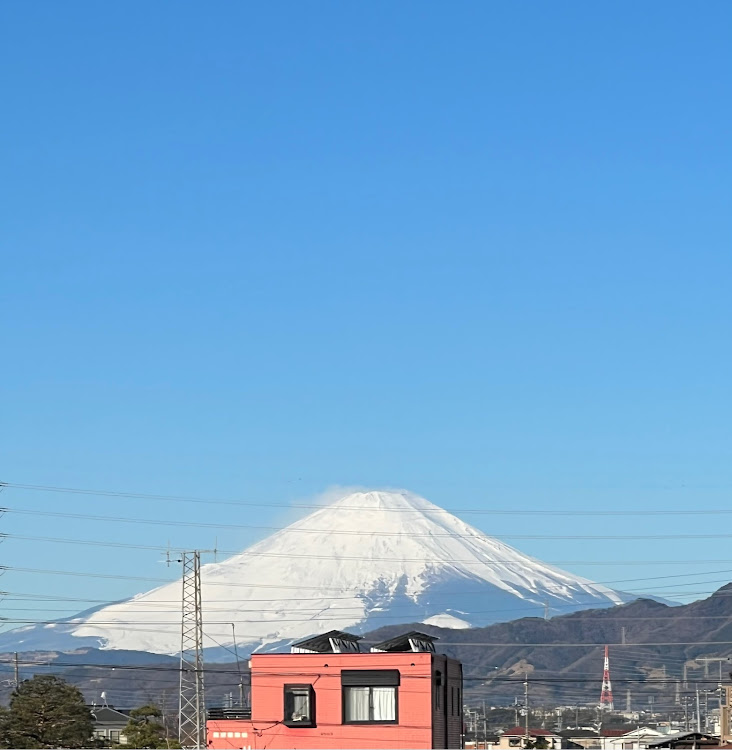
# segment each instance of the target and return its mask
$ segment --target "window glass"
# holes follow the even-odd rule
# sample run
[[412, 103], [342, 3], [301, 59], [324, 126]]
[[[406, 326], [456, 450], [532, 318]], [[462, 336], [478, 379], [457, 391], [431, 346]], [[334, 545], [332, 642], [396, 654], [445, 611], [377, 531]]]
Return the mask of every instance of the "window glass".
[[367, 722], [384, 723], [397, 721], [396, 698], [396, 687], [380, 687], [343, 686], [344, 702], [344, 723], [350, 723]]
[[291, 726], [296, 726], [301, 725], [305, 726], [312, 725], [314, 717], [313, 713], [312, 686], [308, 685], [297, 686], [291, 685], [286, 685], [284, 697], [284, 723]]
[[370, 687], [344, 687], [345, 707], [345, 722], [370, 721]]
[[391, 687], [371, 687], [373, 716], [373, 721], [396, 721], [396, 711], [395, 688]]

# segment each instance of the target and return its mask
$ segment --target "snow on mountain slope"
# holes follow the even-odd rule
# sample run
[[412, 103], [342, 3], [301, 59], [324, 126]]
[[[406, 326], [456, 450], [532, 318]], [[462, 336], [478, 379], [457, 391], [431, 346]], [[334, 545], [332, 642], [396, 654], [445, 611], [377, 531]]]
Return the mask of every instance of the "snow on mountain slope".
[[[584, 608], [610, 606], [628, 600], [620, 593], [540, 562], [488, 536], [422, 498], [406, 492], [369, 491], [353, 493], [278, 532], [224, 562], [204, 565], [201, 570], [205, 649], [229, 648], [235, 643], [246, 652], [333, 629], [345, 629], [358, 632], [392, 623], [455, 619], [456, 627], [477, 626], [528, 615], [541, 615], [545, 605], [562, 613]], [[42, 648], [52, 648], [55, 635], [72, 643], [169, 654], [179, 650], [181, 582], [174, 582], [120, 603], [111, 604], [56, 628], [25, 634], [25, 643], [44, 641]], [[0, 646], [8, 649], [7, 635]]]

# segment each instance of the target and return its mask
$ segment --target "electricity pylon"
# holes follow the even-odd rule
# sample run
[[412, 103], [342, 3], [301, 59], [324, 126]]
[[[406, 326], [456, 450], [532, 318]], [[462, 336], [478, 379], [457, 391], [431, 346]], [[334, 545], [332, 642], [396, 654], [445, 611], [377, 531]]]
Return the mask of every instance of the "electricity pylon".
[[206, 723], [204, 689], [202, 608], [201, 603], [200, 550], [183, 552], [180, 561], [182, 565], [182, 609], [181, 632], [179, 716], [179, 741], [182, 748], [206, 748]]

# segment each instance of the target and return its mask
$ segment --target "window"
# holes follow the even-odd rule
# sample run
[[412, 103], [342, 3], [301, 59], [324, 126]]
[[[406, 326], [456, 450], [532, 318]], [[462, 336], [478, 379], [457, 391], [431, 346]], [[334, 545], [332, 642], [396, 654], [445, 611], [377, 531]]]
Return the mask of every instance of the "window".
[[283, 723], [289, 727], [310, 727], [315, 726], [315, 697], [312, 685], [284, 685], [284, 718]]
[[341, 674], [343, 694], [343, 722], [347, 724], [360, 723], [398, 723], [398, 687], [400, 683], [400, 676], [398, 670], [343, 670]]
[[344, 723], [396, 723], [396, 687], [362, 687], [348, 686], [343, 688], [344, 692]]
[[441, 709], [442, 682], [442, 672], [438, 670], [435, 672], [434, 681], [435, 689], [434, 693], [435, 709]]
[[109, 734], [109, 738], [112, 742], [119, 743], [120, 739], [120, 731], [115, 730], [111, 730]]

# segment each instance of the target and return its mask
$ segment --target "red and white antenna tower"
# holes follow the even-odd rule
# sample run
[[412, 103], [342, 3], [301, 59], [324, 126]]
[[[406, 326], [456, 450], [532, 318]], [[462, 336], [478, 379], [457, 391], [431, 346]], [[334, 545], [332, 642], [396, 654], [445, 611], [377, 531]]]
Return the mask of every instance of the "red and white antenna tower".
[[602, 688], [600, 700], [600, 708], [604, 710], [612, 710], [614, 708], [609, 666], [609, 650], [606, 644], [604, 655], [604, 666]]

